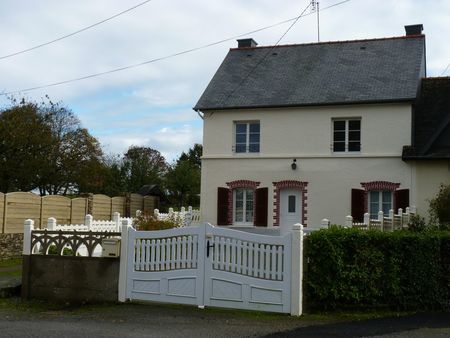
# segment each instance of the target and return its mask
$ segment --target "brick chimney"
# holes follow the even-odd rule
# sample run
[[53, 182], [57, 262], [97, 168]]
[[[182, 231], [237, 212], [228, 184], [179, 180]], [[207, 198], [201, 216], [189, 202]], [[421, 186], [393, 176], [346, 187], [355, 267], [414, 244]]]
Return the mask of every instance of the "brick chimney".
[[409, 25], [405, 26], [406, 36], [415, 35], [421, 35], [423, 31], [423, 25], [421, 24], [417, 24], [415, 25]]
[[251, 38], [246, 38], [248, 39], [239, 39], [237, 40], [238, 44], [238, 48], [247, 48], [256, 47], [258, 45], [256, 41]]

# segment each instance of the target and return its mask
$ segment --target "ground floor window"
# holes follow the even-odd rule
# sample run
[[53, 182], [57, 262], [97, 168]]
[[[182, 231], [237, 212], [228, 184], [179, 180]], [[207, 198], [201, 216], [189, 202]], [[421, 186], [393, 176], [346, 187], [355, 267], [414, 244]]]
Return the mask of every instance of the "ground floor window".
[[393, 199], [392, 195], [393, 195], [392, 191], [384, 190], [370, 190], [368, 198], [370, 218], [373, 219], [378, 219], [378, 211], [382, 211], [386, 216], [392, 208], [393, 210]]
[[243, 225], [253, 225], [254, 201], [254, 190], [252, 189], [241, 188], [237, 188], [233, 190], [233, 199], [234, 203], [233, 214], [233, 223]]

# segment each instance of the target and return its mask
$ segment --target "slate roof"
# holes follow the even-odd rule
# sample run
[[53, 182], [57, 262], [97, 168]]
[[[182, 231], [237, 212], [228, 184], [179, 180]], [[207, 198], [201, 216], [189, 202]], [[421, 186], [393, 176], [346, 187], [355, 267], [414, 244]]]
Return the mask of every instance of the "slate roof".
[[425, 35], [412, 35], [400, 37], [377, 39], [319, 43], [265, 47], [236, 48], [230, 50], [196, 105], [195, 110], [272, 107], [340, 104], [413, 100], [416, 96], [420, 78], [425, 76], [424, 63]]
[[412, 145], [403, 149], [403, 160], [420, 159], [450, 159], [450, 77], [440, 77], [438, 78], [426, 78], [422, 80], [419, 94], [416, 101], [413, 105], [413, 118]]

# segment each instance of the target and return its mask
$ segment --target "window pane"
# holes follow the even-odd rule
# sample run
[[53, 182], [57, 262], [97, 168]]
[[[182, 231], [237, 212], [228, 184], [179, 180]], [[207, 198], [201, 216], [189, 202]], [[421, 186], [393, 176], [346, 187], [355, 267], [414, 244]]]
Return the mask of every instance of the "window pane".
[[246, 217], [245, 221], [248, 222], [253, 222], [253, 199], [254, 193], [253, 195], [253, 190], [247, 189], [245, 190], [246, 200]]
[[392, 198], [392, 194], [391, 191], [383, 191], [382, 195], [383, 203], [391, 203]]
[[296, 211], [296, 196], [294, 195], [289, 195], [288, 198], [288, 212], [291, 213], [295, 213]]
[[254, 123], [250, 124], [250, 132], [253, 133], [259, 133], [260, 131], [260, 124], [258, 123]]
[[250, 133], [249, 138], [250, 143], [259, 143], [260, 138], [260, 134], [251, 134]]
[[247, 124], [236, 124], [236, 133], [246, 133], [247, 131]]
[[341, 152], [345, 151], [345, 142], [334, 142], [333, 149], [334, 152]]
[[243, 189], [236, 189], [235, 192], [235, 196], [236, 200], [238, 200], [242, 201], [243, 199], [244, 192]]
[[360, 130], [360, 125], [361, 121], [359, 120], [349, 120], [349, 130]]
[[246, 145], [244, 144], [236, 144], [235, 151], [237, 153], [245, 153], [246, 151]]
[[356, 142], [349, 142], [349, 146], [348, 144], [349, 149], [347, 150], [352, 151], [360, 151], [360, 142], [358, 141]]
[[334, 136], [333, 140], [336, 141], [345, 141], [345, 132], [340, 131], [336, 131], [334, 132]]
[[245, 145], [246, 141], [246, 135], [244, 134], [236, 134], [236, 143], [244, 143]]
[[258, 143], [256, 144], [250, 144], [249, 147], [249, 152], [254, 153], [256, 153], [260, 151], [260, 147]]
[[349, 134], [349, 141], [360, 141], [360, 131], [350, 131]]
[[337, 130], [345, 130], [345, 121], [334, 121], [334, 128], [335, 132]]

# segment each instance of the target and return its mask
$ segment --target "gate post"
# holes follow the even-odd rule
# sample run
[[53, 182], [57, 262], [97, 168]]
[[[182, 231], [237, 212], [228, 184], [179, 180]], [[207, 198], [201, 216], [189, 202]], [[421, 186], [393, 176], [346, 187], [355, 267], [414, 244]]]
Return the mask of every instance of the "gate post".
[[303, 289], [302, 291], [303, 268], [303, 225], [299, 223], [293, 225], [291, 232], [292, 239], [291, 256], [291, 310], [290, 312], [292, 316], [298, 316], [302, 315], [302, 297]]
[[121, 232], [120, 263], [119, 273], [118, 294], [118, 302], [125, 302], [126, 300], [127, 274], [128, 266], [128, 247], [129, 243], [128, 238], [129, 230], [132, 228], [128, 219], [124, 219], [122, 222]]

